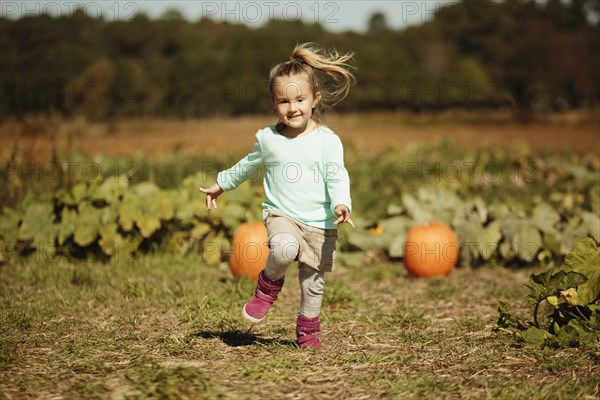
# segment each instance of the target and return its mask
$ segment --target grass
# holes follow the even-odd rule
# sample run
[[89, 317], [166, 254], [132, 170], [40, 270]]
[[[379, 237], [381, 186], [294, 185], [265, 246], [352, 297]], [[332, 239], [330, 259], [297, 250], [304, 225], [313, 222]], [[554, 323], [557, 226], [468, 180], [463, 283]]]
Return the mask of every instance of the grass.
[[596, 398], [600, 393], [600, 362], [597, 352], [581, 349], [558, 350], [522, 348], [511, 337], [492, 331], [496, 318], [496, 299], [509, 300], [517, 312], [528, 313], [523, 284], [532, 270], [499, 268], [457, 269], [446, 279], [414, 279], [407, 276], [400, 264], [384, 263], [358, 267], [341, 267], [327, 279], [323, 311], [322, 339], [327, 349], [321, 352], [301, 350], [294, 345], [294, 322], [299, 300], [295, 268], [290, 268], [288, 282], [265, 323], [251, 328], [240, 319], [240, 308], [253, 292], [254, 283], [230, 279], [226, 266], [210, 267], [203, 265], [199, 256], [154, 255], [125, 263], [103, 264], [93, 262], [74, 264], [58, 259], [51, 262], [37, 259], [0, 266], [0, 397], [6, 399], [60, 398], [113, 399], [227, 399], [284, 398], [355, 399], [388, 398], [547, 399]]

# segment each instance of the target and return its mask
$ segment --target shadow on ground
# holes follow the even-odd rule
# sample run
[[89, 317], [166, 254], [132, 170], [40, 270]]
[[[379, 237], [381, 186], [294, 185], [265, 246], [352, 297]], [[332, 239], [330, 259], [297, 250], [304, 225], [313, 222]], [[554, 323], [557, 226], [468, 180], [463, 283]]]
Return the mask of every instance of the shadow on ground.
[[199, 337], [205, 339], [209, 339], [218, 338], [230, 347], [248, 346], [257, 344], [268, 345], [274, 345], [297, 347], [296, 343], [290, 340], [271, 338], [265, 338], [247, 331], [229, 330], [227, 331], [201, 331], [191, 334], [192, 337]]

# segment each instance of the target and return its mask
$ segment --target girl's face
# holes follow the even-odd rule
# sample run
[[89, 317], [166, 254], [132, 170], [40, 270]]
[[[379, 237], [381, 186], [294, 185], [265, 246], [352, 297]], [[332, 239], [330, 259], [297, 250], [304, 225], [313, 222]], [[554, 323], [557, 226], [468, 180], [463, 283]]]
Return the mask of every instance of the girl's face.
[[290, 76], [281, 76], [275, 79], [274, 86], [274, 102], [276, 111], [281, 122], [286, 125], [286, 132], [293, 135], [298, 135], [314, 128], [314, 124], [310, 123], [313, 109], [318, 103], [321, 96], [319, 92], [314, 94], [307, 75], [304, 73]]

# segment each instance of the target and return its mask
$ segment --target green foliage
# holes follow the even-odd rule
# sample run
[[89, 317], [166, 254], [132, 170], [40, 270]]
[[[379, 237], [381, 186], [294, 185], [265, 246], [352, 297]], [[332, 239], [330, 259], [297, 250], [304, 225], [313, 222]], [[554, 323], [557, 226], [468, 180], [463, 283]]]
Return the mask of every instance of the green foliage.
[[580, 273], [589, 279], [578, 287], [577, 293], [582, 305], [589, 304], [596, 300], [600, 294], [600, 254], [597, 243], [591, 238], [586, 238], [577, 242], [575, 249], [567, 256], [563, 265], [563, 269], [572, 273]]
[[[32, 203], [26, 209], [18, 232], [17, 239], [19, 240], [32, 242], [32, 246], [38, 250], [43, 250], [53, 244], [56, 231], [56, 227], [54, 224], [54, 214], [52, 204], [36, 203]], [[9, 241], [16, 238], [5, 237], [5, 240]]]
[[[256, 219], [260, 208], [260, 197], [254, 188], [244, 184], [240, 191], [244, 196], [235, 198], [224, 196], [223, 207], [215, 214], [207, 214], [203, 209], [197, 189], [207, 178], [200, 173], [186, 178], [178, 189], [162, 190], [149, 181], [131, 185], [121, 177], [110, 177], [103, 182], [79, 182], [69, 189], [61, 189], [48, 196], [25, 201], [15, 209], [4, 209], [0, 233], [2, 242], [3, 260], [9, 255], [26, 255], [35, 250], [44, 256], [62, 255], [72, 257], [91, 256], [101, 258], [122, 259], [139, 252], [160, 248], [182, 253], [194, 250], [198, 251], [218, 243], [218, 251], [212, 251], [208, 263], [212, 264], [220, 262], [234, 230], [241, 222]], [[256, 210], [255, 214], [246, 210]]]
[[[475, 152], [442, 145], [382, 152], [376, 158], [359, 156], [360, 150], [348, 145], [347, 162], [351, 178], [356, 229], [339, 228], [340, 264], [359, 265], [383, 258], [398, 260], [403, 257], [407, 231], [416, 224], [437, 220], [449, 224], [456, 232], [460, 245], [460, 261], [461, 265], [539, 263], [551, 265], [558, 262], [574, 248], [577, 239], [588, 235], [600, 241], [600, 218], [595, 210], [600, 186], [597, 157], [553, 154], [544, 156], [496, 149], [482, 150]], [[148, 251], [165, 251], [183, 253], [199, 251], [205, 254], [205, 261], [215, 265], [226, 258], [233, 230], [242, 222], [260, 220], [263, 193], [259, 179], [249, 181], [234, 191], [219, 197], [219, 208], [210, 213], [204, 211], [204, 198], [197, 189], [215, 179], [203, 172], [182, 176], [201, 160], [174, 156], [165, 161], [153, 161], [142, 158], [134, 159], [138, 175], [118, 174], [128, 162], [101, 156], [93, 157], [101, 170], [114, 173], [91, 181], [77, 170], [73, 171], [75, 182], [35, 196], [29, 192], [20, 203], [11, 208], [4, 204], [0, 230], [1, 261], [5, 261], [12, 255], [24, 255], [33, 252], [49, 256], [62, 255], [81, 257], [117, 258]], [[514, 178], [519, 173], [523, 173], [522, 164], [532, 166], [525, 182]], [[83, 155], [76, 155], [67, 165], [89, 165]], [[488, 167], [497, 171], [498, 179], [487, 179], [485, 171]], [[7, 192], [16, 188], [7, 183]], [[226, 165], [229, 161], [221, 160], [218, 165]], [[447, 174], [450, 169], [461, 173]]]
[[477, 152], [462, 150], [452, 146], [441, 145], [385, 151], [374, 159], [356, 156], [350, 151], [348, 166], [352, 184], [353, 202], [358, 225], [357, 229], [347, 233], [342, 229], [340, 233], [342, 250], [363, 251], [376, 250], [395, 260], [403, 256], [406, 231], [415, 224], [437, 220], [450, 225], [456, 233], [460, 244], [460, 263], [464, 265], [478, 265], [484, 263], [535, 263], [550, 264], [559, 263], [574, 247], [577, 239], [589, 235], [600, 241], [600, 218], [593, 208], [597, 202], [599, 181], [597, 155], [532, 154], [526, 149], [485, 149]]
[[[373, 223], [361, 224], [346, 237], [347, 249], [364, 251], [380, 249], [391, 258], [401, 258], [403, 255], [407, 231], [413, 226], [433, 221], [439, 221], [447, 224], [455, 230], [460, 244], [460, 259], [462, 264], [474, 265], [496, 259], [505, 262], [515, 261], [529, 263], [537, 261], [548, 262], [561, 256], [565, 250], [571, 250], [577, 238], [594, 234], [595, 228], [578, 223], [577, 229], [572, 229], [573, 221], [562, 222], [562, 218], [569, 218], [567, 213], [563, 216], [548, 203], [541, 202], [534, 206], [530, 213], [525, 212], [517, 203], [511, 207], [497, 200], [488, 205], [481, 197], [470, 198], [451, 189], [432, 185], [418, 187], [416, 196], [406, 193], [401, 196], [400, 206], [388, 207], [388, 215]], [[565, 242], [564, 247], [556, 244], [561, 241]], [[574, 221], [582, 221], [577, 216]]]
[[[498, 308], [500, 315], [497, 324], [498, 328], [516, 335], [525, 345], [536, 346], [574, 347], [579, 346], [595, 346], [600, 340], [600, 246], [593, 238], [587, 237], [579, 240], [574, 250], [566, 257], [565, 261], [557, 271], [551, 269], [539, 274], [533, 274], [526, 286], [531, 290], [526, 300], [534, 306], [533, 323], [521, 320], [510, 315], [510, 305], [499, 301]], [[544, 306], [552, 311], [542, 320], [539, 315]]]

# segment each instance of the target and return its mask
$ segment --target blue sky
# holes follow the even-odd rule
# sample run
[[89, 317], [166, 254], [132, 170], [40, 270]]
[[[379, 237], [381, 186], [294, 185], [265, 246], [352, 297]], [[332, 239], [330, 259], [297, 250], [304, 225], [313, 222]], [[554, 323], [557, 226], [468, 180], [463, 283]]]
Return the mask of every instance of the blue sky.
[[216, 1], [182, 0], [169, 1], [147, 0], [140, 1], [114, 0], [81, 1], [75, 0], [45, 1], [18, 1], [2, 0], [0, 7], [0, 14], [10, 18], [14, 18], [46, 12], [52, 16], [68, 13], [75, 7], [82, 7], [91, 20], [102, 17], [107, 20], [116, 19], [127, 19], [137, 12], [144, 12], [152, 17], [159, 17], [170, 9], [178, 9], [186, 19], [193, 21], [202, 18], [209, 18], [219, 21], [227, 21], [233, 23], [244, 23], [250, 26], [259, 26], [271, 19], [300, 20], [307, 22], [319, 22], [328, 30], [336, 32], [351, 30], [362, 32], [366, 30], [368, 18], [374, 13], [379, 11], [385, 14], [388, 25], [393, 28], [402, 28], [412, 24], [419, 24], [431, 18], [433, 13], [442, 6], [454, 0], [414, 0], [361, 1], [351, 0], [331, 1], [299, 0], [301, 1], [267, 0], [248, 1], [242, 0], [220, 0]]

